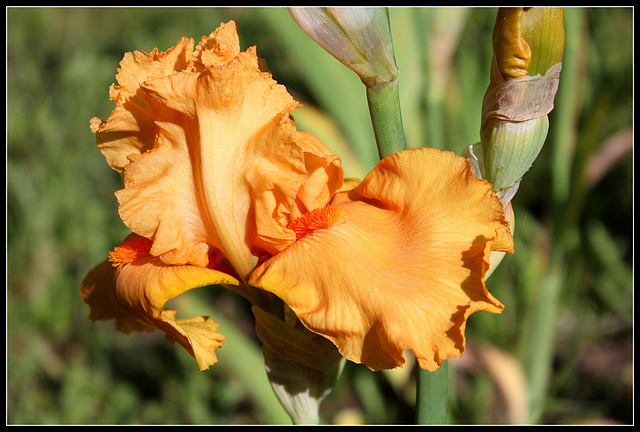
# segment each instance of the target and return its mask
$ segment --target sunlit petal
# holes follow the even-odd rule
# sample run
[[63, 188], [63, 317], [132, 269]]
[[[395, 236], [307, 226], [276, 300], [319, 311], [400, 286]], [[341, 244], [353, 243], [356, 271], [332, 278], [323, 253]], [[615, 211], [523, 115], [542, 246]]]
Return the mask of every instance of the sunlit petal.
[[117, 78], [123, 81], [112, 89], [112, 97], [118, 104], [106, 123], [93, 118], [92, 128], [111, 166], [123, 173], [124, 189], [116, 193], [121, 219], [134, 232], [154, 241], [150, 252], [168, 264], [206, 266], [211, 249], [221, 252], [244, 281], [257, 262], [256, 249], [273, 254], [292, 243], [296, 238], [286, 226], [301, 213], [301, 206], [324, 206], [342, 183], [341, 162], [314, 137], [297, 131], [288, 113], [300, 105], [262, 69], [254, 47], [240, 53], [235, 23], [224, 24], [208, 37], [203, 38], [192, 53], [193, 41], [184, 38], [173, 48], [164, 53], [134, 53], [126, 56]]
[[504, 306], [485, 289], [484, 280], [492, 249], [513, 252], [513, 245], [500, 201], [492, 193], [490, 184], [473, 176], [468, 162], [452, 153], [434, 149], [420, 149], [401, 152], [384, 159], [353, 191], [337, 194], [330, 207], [343, 209], [341, 217], [327, 228], [311, 232], [259, 267], [250, 282], [281, 297], [309, 329], [332, 340], [344, 356], [352, 361], [365, 364], [373, 370], [393, 368], [404, 364], [403, 350], [412, 350], [423, 369], [435, 370], [444, 359], [463, 354], [465, 341], [464, 332], [468, 316], [477, 311], [500, 312]]
[[[220, 346], [225, 337], [217, 333], [218, 324], [204, 317], [197, 317], [182, 319], [175, 319], [175, 311], [164, 309], [165, 302], [191, 289], [216, 284], [238, 285], [238, 281], [226, 273], [206, 268], [189, 265], [175, 266], [166, 265], [157, 258], [147, 254], [136, 256], [132, 262], [122, 264], [117, 269], [112, 261], [105, 261], [94, 268], [85, 278], [81, 286], [82, 297], [91, 309], [90, 320], [107, 320], [114, 319], [118, 330], [125, 333], [158, 329], [164, 331], [169, 342], [178, 342], [196, 359], [201, 371], [218, 361], [214, 350]], [[136, 236], [130, 236], [127, 241], [134, 241]]]

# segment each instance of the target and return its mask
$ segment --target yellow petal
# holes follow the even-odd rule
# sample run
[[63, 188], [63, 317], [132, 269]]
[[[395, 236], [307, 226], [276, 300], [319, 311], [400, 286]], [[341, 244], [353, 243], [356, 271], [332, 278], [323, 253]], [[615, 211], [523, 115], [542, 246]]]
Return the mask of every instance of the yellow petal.
[[494, 51], [499, 70], [505, 80], [512, 79], [517, 77], [526, 76], [531, 60], [531, 50], [528, 44], [522, 37], [522, 17], [524, 12], [522, 7], [499, 8], [494, 30]]
[[469, 162], [449, 152], [425, 148], [397, 153], [386, 158], [352, 191], [338, 194], [331, 204], [331, 208], [340, 208], [343, 212], [339, 220], [307, 235], [257, 268], [249, 282], [275, 294], [287, 303], [309, 329], [330, 339], [348, 360], [365, 364], [372, 370], [395, 368], [404, 364], [403, 350], [413, 350], [421, 368], [437, 370], [442, 360], [461, 355], [465, 344], [464, 332], [468, 316], [476, 311], [501, 312], [503, 305], [486, 290], [484, 279], [492, 250], [514, 251], [509, 228], [498, 199], [491, 191], [491, 184], [473, 176]]
[[[169, 342], [179, 342], [196, 360], [201, 370], [206, 369], [217, 361], [214, 350], [220, 346], [225, 337], [217, 333], [218, 324], [204, 317], [196, 317], [184, 319], [175, 319], [175, 311], [164, 309], [165, 302], [193, 288], [216, 284], [238, 285], [238, 281], [226, 273], [206, 268], [188, 265], [172, 266], [162, 263], [158, 258], [148, 255], [137, 255], [133, 261], [122, 265], [116, 269], [110, 261], [103, 262], [90, 271], [83, 281], [81, 287], [81, 294], [84, 300], [91, 307], [90, 320], [109, 320], [114, 319], [117, 329], [122, 332], [161, 330], [165, 332]], [[126, 241], [132, 241], [136, 237], [131, 237]]]

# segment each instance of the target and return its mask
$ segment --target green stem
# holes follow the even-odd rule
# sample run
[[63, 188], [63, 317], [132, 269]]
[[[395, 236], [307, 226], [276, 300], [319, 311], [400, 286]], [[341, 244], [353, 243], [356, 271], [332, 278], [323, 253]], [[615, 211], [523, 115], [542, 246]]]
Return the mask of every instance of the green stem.
[[406, 144], [400, 108], [398, 80], [367, 88], [367, 98], [371, 117], [378, 148], [378, 152], [381, 159], [399, 151], [406, 149]]
[[448, 361], [443, 361], [441, 366], [438, 370], [431, 372], [421, 369], [418, 372], [417, 388], [416, 411], [416, 420], [417, 424], [428, 425], [446, 425], [448, 381]]

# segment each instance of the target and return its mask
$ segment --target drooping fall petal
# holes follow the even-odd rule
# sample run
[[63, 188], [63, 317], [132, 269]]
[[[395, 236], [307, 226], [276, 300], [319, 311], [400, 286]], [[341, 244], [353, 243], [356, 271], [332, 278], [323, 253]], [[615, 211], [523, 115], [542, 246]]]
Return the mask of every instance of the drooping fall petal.
[[[121, 219], [136, 234], [154, 240], [150, 253], [168, 264], [206, 266], [211, 249], [218, 251], [228, 259], [242, 280], [246, 280], [257, 261], [256, 248], [275, 253], [295, 241], [295, 235], [285, 227], [301, 213], [300, 206], [312, 202], [316, 205], [325, 205], [331, 195], [342, 183], [341, 163], [316, 138], [297, 131], [288, 113], [300, 105], [260, 67], [255, 47], [240, 53], [235, 23], [224, 24], [209, 36], [203, 38], [192, 53], [193, 41], [185, 38], [165, 53], [135, 53], [125, 56], [118, 77], [121, 86], [112, 86], [112, 98], [118, 103], [106, 123], [94, 118], [91, 126], [110, 165], [123, 174], [124, 188], [116, 193]], [[329, 178], [322, 184], [317, 181], [319, 177]]]
[[216, 284], [228, 284], [235, 285], [239, 283], [235, 278], [221, 271], [191, 265], [173, 266], [162, 263], [157, 257], [149, 255], [148, 250], [135, 243], [147, 240], [131, 235], [120, 248], [128, 248], [130, 252], [124, 260], [112, 259], [103, 262], [90, 271], [83, 281], [81, 287], [81, 295], [91, 309], [90, 320], [109, 320], [114, 319], [118, 330], [124, 333], [157, 329], [164, 331], [168, 342], [178, 342], [195, 358], [201, 371], [218, 361], [214, 351], [221, 346], [225, 337], [217, 333], [218, 325], [205, 317], [195, 317], [183, 319], [175, 319], [176, 311], [163, 308], [167, 301], [193, 288]]
[[491, 184], [473, 176], [469, 162], [449, 152], [427, 148], [400, 152], [385, 158], [354, 190], [337, 194], [328, 208], [339, 210], [340, 216], [325, 227], [308, 233], [292, 245], [257, 268], [249, 283], [275, 294], [288, 304], [307, 328], [330, 339], [348, 360], [365, 364], [372, 370], [394, 368], [404, 364], [403, 350], [412, 350], [422, 369], [436, 370], [444, 359], [461, 355], [464, 350], [466, 319], [475, 311], [500, 313], [504, 306], [487, 291], [484, 281], [492, 249], [513, 252], [513, 243], [500, 201], [491, 191]]

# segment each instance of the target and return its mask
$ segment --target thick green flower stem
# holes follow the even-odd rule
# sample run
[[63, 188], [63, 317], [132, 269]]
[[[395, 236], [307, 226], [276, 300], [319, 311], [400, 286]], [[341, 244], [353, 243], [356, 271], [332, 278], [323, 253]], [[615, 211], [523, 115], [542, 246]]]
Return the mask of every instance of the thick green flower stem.
[[448, 361], [443, 361], [441, 366], [438, 370], [431, 372], [420, 368], [417, 376], [416, 423], [424, 425], [446, 425], [447, 405], [448, 377]]
[[406, 149], [406, 144], [400, 108], [398, 79], [390, 82], [378, 84], [374, 86], [367, 86], [367, 97], [370, 114], [377, 143], [379, 155], [381, 159], [399, 151]]

